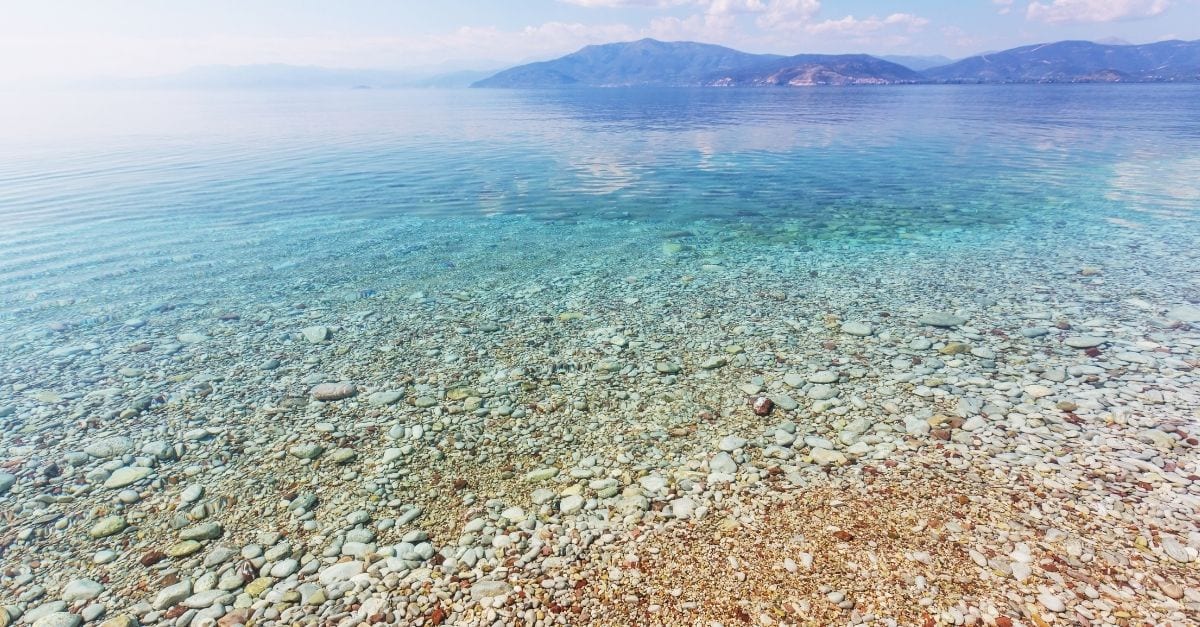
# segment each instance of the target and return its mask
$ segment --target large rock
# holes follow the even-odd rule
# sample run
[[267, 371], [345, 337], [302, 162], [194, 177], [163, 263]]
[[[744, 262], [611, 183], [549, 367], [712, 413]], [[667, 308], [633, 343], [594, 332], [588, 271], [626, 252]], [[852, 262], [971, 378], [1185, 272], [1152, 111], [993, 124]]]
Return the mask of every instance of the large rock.
[[103, 484], [105, 488], [116, 489], [122, 488], [140, 481], [153, 473], [153, 469], [146, 467], [121, 467], [116, 470], [105, 480]]
[[191, 580], [185, 580], [163, 589], [156, 596], [152, 604], [153, 608], [157, 610], [165, 610], [177, 605], [192, 594], [193, 589]]
[[313, 387], [311, 391], [313, 398], [319, 401], [332, 401], [341, 400], [353, 396], [357, 393], [357, 389], [352, 383], [322, 383]]
[[948, 328], [956, 327], [965, 323], [968, 319], [946, 312], [933, 312], [923, 315], [918, 321], [920, 325]]
[[126, 520], [120, 516], [113, 515], [103, 518], [93, 525], [89, 531], [89, 534], [92, 538], [97, 539], [114, 535], [125, 530], [127, 526]]
[[133, 450], [134, 444], [131, 438], [124, 436], [114, 436], [103, 438], [91, 443], [84, 448], [84, 452], [96, 458], [107, 459], [121, 456]]
[[103, 585], [98, 582], [87, 579], [77, 579], [68, 583], [63, 589], [61, 593], [61, 599], [69, 603], [82, 600], [89, 600], [97, 598], [105, 589]]
[[1183, 322], [1192, 323], [1200, 322], [1200, 307], [1185, 304], [1174, 307], [1166, 312], [1165, 317], [1170, 320], [1175, 320]]
[[470, 591], [472, 599], [477, 601], [485, 598], [489, 598], [506, 595], [512, 591], [512, 586], [507, 583], [502, 581], [483, 580], [477, 582], [471, 586]]
[[306, 340], [311, 343], [321, 343], [329, 340], [332, 336], [331, 330], [325, 326], [311, 326], [302, 329], [301, 333]]
[[323, 569], [318, 576], [319, 582], [323, 585], [328, 586], [347, 581], [360, 574], [365, 571], [365, 564], [360, 561], [349, 561], [336, 564]]
[[80, 615], [67, 612], [54, 612], [39, 618], [33, 622], [33, 627], [78, 627], [82, 624], [83, 620]]

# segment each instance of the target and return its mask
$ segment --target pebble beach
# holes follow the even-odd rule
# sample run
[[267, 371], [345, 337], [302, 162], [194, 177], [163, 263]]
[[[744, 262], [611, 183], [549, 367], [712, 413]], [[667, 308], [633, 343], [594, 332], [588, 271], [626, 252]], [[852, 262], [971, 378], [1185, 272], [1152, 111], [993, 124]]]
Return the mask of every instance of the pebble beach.
[[1095, 194], [1105, 202], [1016, 215], [926, 214], [893, 206], [863, 216], [852, 210], [657, 221], [624, 211], [432, 218], [305, 215], [259, 221], [241, 217], [180, 229], [159, 216], [107, 227], [96, 249], [82, 252], [89, 225], [48, 229], [23, 221], [3, 235], [0, 374], [0, 627], [350, 625], [1193, 625], [1200, 621], [1200, 255], [1193, 190], [1156, 186], [1158, 169], [1123, 169], [1121, 184]]

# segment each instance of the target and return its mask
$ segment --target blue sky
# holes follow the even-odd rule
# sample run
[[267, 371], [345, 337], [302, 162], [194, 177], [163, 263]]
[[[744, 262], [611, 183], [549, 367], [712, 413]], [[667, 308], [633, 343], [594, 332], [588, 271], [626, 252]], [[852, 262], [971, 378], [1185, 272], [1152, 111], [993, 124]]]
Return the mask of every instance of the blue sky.
[[1043, 41], [1117, 38], [1136, 43], [1172, 38], [1200, 39], [1200, 0], [739, 0], [6, 0], [0, 20], [0, 77], [13, 80], [97, 76], [142, 76], [169, 73], [195, 65], [216, 64], [280, 63], [369, 68], [493, 68], [516, 62], [555, 57], [588, 44], [649, 37], [719, 43], [755, 52], [797, 53], [802, 52], [943, 55], [956, 57]]

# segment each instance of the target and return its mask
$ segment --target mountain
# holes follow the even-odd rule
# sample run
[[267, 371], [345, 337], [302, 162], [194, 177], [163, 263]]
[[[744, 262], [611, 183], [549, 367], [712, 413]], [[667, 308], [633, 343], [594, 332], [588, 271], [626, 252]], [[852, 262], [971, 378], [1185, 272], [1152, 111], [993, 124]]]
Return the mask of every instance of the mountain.
[[936, 82], [1003, 83], [1028, 82], [1155, 82], [1200, 80], [1200, 40], [1190, 42], [1174, 40], [1141, 45], [1116, 45], [1079, 41], [1066, 41], [1028, 46], [972, 57], [947, 65], [925, 70], [923, 75]]
[[878, 58], [903, 66], [918, 72], [931, 68], [950, 64], [955, 61], [950, 58], [942, 55], [922, 56], [890, 55], [880, 55]]
[[588, 46], [576, 52], [554, 60], [517, 66], [475, 83], [473, 87], [530, 88], [576, 86], [604, 87], [615, 86], [744, 86], [844, 84], [872, 84], [920, 81], [922, 77], [907, 68], [866, 55], [800, 55], [787, 57], [778, 55], [746, 53], [720, 46], [690, 42], [663, 42], [651, 39], [637, 41]]

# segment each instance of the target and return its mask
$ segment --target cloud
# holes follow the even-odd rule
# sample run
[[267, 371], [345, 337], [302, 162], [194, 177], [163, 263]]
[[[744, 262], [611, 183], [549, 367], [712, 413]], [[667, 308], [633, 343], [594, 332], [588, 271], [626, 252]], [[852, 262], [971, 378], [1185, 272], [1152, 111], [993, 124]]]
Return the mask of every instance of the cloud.
[[1010, 13], [1012, 6], [1014, 0], [992, 0], [994, 4], [999, 7], [998, 12], [999, 14], [1004, 15]]
[[1025, 17], [1029, 20], [1054, 24], [1069, 23], [1097, 23], [1146, 18], [1160, 15], [1170, 7], [1172, 0], [1053, 0], [1049, 2], [1032, 1], [1028, 6]]
[[860, 37], [875, 33], [889, 27], [895, 27], [912, 32], [920, 29], [929, 23], [928, 19], [911, 14], [903, 13], [894, 13], [884, 18], [870, 17], [861, 20], [849, 15], [839, 20], [828, 20], [807, 25], [805, 30], [812, 34], [835, 34]]

